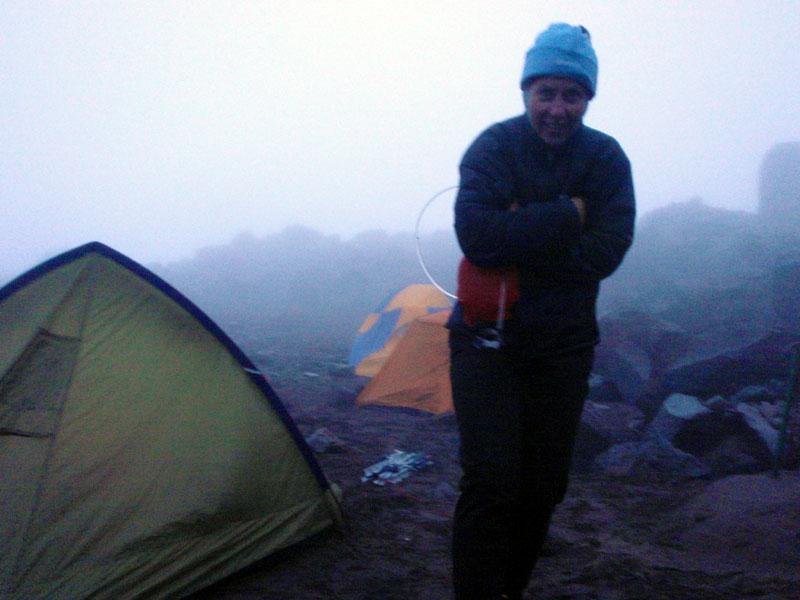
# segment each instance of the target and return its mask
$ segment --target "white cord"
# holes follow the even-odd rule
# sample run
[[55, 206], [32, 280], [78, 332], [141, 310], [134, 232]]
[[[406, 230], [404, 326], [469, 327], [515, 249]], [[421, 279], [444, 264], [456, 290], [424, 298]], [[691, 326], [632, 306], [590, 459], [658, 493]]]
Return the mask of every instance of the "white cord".
[[[416, 221], [415, 231], [416, 245], [416, 249], [419, 262], [425, 274], [433, 285], [440, 291], [450, 298], [457, 300], [457, 296], [447, 291], [436, 282], [425, 265], [421, 250], [419, 229], [421, 220], [425, 211], [438, 197], [447, 192], [458, 188], [460, 186], [450, 186], [434, 194], [425, 204], [420, 211]], [[499, 293], [498, 311], [496, 327], [498, 334], [501, 334], [505, 318], [505, 307], [507, 295], [507, 277], [504, 275], [501, 281]]]
[[415, 231], [416, 243], [416, 249], [419, 262], [425, 274], [431, 283], [440, 291], [450, 298], [457, 300], [457, 296], [447, 291], [436, 282], [425, 265], [421, 250], [419, 230], [421, 220], [425, 211], [438, 197], [447, 192], [458, 188], [460, 186], [450, 186], [434, 194], [425, 204], [420, 211], [416, 221]]

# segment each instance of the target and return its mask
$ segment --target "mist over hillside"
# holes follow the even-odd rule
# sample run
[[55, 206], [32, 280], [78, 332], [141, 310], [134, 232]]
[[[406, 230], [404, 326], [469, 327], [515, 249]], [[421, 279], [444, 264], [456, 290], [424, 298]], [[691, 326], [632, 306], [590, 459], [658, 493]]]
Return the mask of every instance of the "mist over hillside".
[[[416, 240], [412, 233], [391, 234], [381, 231], [366, 232], [347, 240], [298, 226], [261, 238], [244, 233], [227, 245], [203, 248], [190, 260], [150, 267], [205, 310], [244, 347], [265, 346], [283, 347], [307, 342], [327, 347], [344, 357], [361, 321], [388, 295], [409, 284], [428, 282], [418, 258]], [[715, 342], [744, 343], [772, 327], [777, 317], [774, 295], [776, 269], [798, 261], [799, 240], [796, 232], [779, 231], [755, 214], [708, 207], [697, 199], [672, 205], [647, 215], [638, 225], [635, 241], [621, 268], [600, 286], [599, 315], [636, 311], [647, 313], [680, 326], [693, 336], [713, 335]], [[419, 248], [424, 249], [424, 263], [444, 289], [455, 291], [455, 274], [460, 254], [451, 232], [438, 232], [420, 238]]]
[[755, 214], [710, 207], [696, 199], [674, 204], [649, 214], [638, 225], [635, 241], [620, 269], [602, 284], [599, 305], [600, 316], [629, 311], [646, 313], [678, 326], [691, 336], [708, 342], [708, 352], [745, 344], [775, 327], [795, 328], [799, 323], [794, 299], [800, 287], [800, 281], [794, 283], [800, 263], [800, 232], [776, 228], [771, 221]]
[[[239, 341], [256, 336], [288, 343], [305, 340], [347, 349], [364, 317], [388, 295], [412, 283], [426, 283], [427, 279], [418, 259], [416, 237], [411, 233], [391, 234], [381, 231], [368, 231], [347, 240], [295, 225], [275, 235], [258, 238], [246, 233], [240, 235], [227, 245], [203, 248], [191, 259], [167, 265], [150, 265], [152, 269], [205, 310]], [[440, 286], [455, 291], [454, 274], [460, 255], [450, 232], [440, 232], [420, 238], [420, 247], [425, 249], [426, 268], [441, 277]]]

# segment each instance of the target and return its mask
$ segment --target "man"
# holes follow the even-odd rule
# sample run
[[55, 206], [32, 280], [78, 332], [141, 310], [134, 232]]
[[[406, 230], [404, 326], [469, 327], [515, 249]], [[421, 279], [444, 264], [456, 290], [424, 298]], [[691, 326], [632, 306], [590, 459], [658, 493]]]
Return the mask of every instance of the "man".
[[[559, 23], [543, 31], [527, 54], [521, 81], [526, 114], [491, 126], [472, 143], [460, 163], [460, 187], [455, 206], [455, 228], [465, 259], [459, 274], [459, 300], [450, 321], [451, 378], [456, 415], [459, 426], [463, 475], [454, 521], [453, 544], [454, 587], [457, 599], [522, 598], [554, 510], [566, 493], [570, 459], [588, 384], [598, 332], [595, 307], [600, 281], [616, 270], [632, 241], [635, 211], [630, 163], [616, 140], [583, 124], [583, 117], [597, 86], [597, 59], [586, 28]], [[498, 319], [487, 319], [471, 305], [475, 287], [496, 285], [497, 273], [505, 273], [495, 291], [498, 298]], [[513, 305], [500, 307], [509, 298], [516, 299]]]

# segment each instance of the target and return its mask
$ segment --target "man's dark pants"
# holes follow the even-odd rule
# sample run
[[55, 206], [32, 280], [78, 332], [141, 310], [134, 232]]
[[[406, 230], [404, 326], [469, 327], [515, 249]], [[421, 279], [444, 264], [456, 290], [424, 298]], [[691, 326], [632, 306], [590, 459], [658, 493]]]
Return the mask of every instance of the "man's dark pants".
[[566, 493], [570, 460], [585, 398], [594, 354], [593, 347], [531, 360], [502, 350], [477, 348], [472, 335], [455, 328], [450, 335], [453, 399], [459, 428], [462, 469], [461, 492], [455, 511], [453, 538], [453, 570], [456, 599], [519, 598], [527, 585], [556, 506]]

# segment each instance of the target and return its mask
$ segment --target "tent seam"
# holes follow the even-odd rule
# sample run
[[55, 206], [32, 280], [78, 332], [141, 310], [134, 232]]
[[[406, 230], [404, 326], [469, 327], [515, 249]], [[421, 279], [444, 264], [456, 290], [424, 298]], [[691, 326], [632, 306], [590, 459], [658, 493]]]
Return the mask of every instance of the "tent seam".
[[[65, 396], [59, 406], [58, 417], [53, 431], [50, 436], [47, 452], [40, 471], [39, 479], [30, 511], [20, 536], [15, 558], [11, 572], [11, 590], [18, 586], [20, 575], [20, 563], [25, 540], [30, 529], [35, 515], [39, 509], [43, 489], [53, 454], [53, 449], [59, 434], [67, 401]], [[89, 294], [86, 303], [86, 309], [83, 313], [77, 339], [79, 343], [78, 354], [80, 350], [80, 344], [83, 337], [87, 314], [94, 295], [94, 281], [90, 281], [88, 286]], [[70, 387], [78, 361], [76, 356], [69, 375], [69, 380], [62, 390], [62, 394], [66, 395]], [[63, 297], [61, 303], [67, 297], [72, 290], [76, 288], [82, 276], [87, 270], [85, 265], [81, 273], [73, 282]]]

